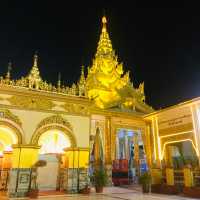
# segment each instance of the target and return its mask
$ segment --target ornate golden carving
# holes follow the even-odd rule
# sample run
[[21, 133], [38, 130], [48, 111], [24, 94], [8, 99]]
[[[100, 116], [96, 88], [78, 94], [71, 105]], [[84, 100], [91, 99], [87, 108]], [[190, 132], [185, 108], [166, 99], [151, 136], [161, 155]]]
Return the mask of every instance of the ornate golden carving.
[[103, 26], [94, 60], [92, 66], [88, 70], [88, 75], [86, 79], [86, 90], [88, 98], [94, 101], [97, 107], [105, 109], [106, 108], [119, 107], [117, 108], [133, 110], [136, 108], [141, 111], [149, 112], [153, 110], [144, 103], [145, 98], [144, 91], [144, 83], [140, 84], [138, 89], [134, 88], [133, 84], [130, 80], [129, 72], [124, 73], [123, 68], [123, 64], [118, 62], [118, 59], [112, 47], [112, 44], [108, 34], [106, 26], [107, 21], [104, 15], [102, 19]]
[[48, 117], [43, 120], [38, 124], [37, 129], [38, 129], [43, 126], [51, 124], [57, 124], [62, 125], [66, 127], [72, 131], [72, 127], [70, 123], [60, 115], [54, 115], [49, 117]]
[[4, 78], [2, 75], [0, 78], [0, 85], [4, 85], [14, 87], [30, 88], [31, 89], [46, 91], [51, 92], [63, 93], [68, 95], [79, 96], [85, 96], [85, 78], [83, 68], [82, 70], [80, 79], [78, 83], [77, 84], [73, 83], [71, 87], [61, 85], [61, 81], [59, 78], [57, 86], [52, 85], [52, 84], [42, 80], [38, 66], [38, 57], [36, 53], [34, 56], [34, 62], [32, 68], [27, 76], [23, 77], [23, 75], [20, 79], [16, 80], [11, 80], [10, 68], [8, 66], [8, 71]]
[[46, 118], [39, 123], [31, 139], [31, 144], [38, 144], [38, 141], [41, 135], [47, 131], [52, 130], [59, 130], [63, 132], [69, 138], [71, 145], [71, 147], [76, 147], [76, 139], [73, 133], [73, 129], [70, 123], [65, 119], [62, 116], [58, 115], [53, 115], [55, 116], [51, 116], [47, 118]]
[[89, 115], [89, 111], [88, 107], [80, 104], [66, 103], [63, 105], [62, 106], [67, 112], [72, 113], [82, 114], [85, 115]]
[[13, 96], [7, 99], [12, 105], [18, 106], [23, 108], [32, 109], [42, 109], [46, 110], [51, 109], [56, 105], [51, 101], [46, 99], [43, 99], [38, 97], [34, 97], [18, 96]]
[[14, 122], [20, 126], [22, 125], [22, 124], [19, 118], [11, 112], [9, 110], [5, 109], [0, 109], [0, 119], [3, 118], [8, 119]]

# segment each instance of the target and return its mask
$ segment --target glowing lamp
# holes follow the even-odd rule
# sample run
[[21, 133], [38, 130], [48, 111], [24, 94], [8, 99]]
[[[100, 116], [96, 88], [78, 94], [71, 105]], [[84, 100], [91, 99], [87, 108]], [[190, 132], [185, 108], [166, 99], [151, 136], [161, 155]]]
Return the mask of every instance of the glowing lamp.
[[65, 163], [66, 168], [88, 168], [89, 158], [89, 148], [82, 148], [78, 147], [74, 148], [69, 147], [64, 149], [65, 153], [66, 162]]

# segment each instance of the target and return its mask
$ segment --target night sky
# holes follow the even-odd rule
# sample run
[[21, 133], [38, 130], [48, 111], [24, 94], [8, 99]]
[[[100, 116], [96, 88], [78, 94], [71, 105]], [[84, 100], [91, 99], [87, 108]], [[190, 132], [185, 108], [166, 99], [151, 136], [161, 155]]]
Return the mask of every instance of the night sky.
[[13, 65], [12, 70], [12, 74], [13, 78], [18, 78], [28, 73], [32, 65], [32, 58], [35, 51], [37, 51], [39, 56], [39, 65], [42, 78], [56, 84], [59, 71], [60, 72], [63, 83], [70, 85], [80, 77], [80, 65], [90, 66], [95, 53], [101, 29], [101, 19], [104, 8], [108, 21], [108, 29], [113, 46], [119, 58], [124, 64], [124, 70], [131, 70], [131, 77], [135, 86], [144, 80], [145, 86], [146, 100], [148, 104], [158, 109], [200, 96], [200, 17], [199, 6], [188, 2], [180, 1], [179, 4], [165, 4], [153, 4], [152, 1], [145, 2], [141, 1], [131, 1], [132, 5], [124, 1], [110, 1], [107, 4], [102, 1], [96, 1], [100, 4], [84, 1], [74, 1], [74, 5], [69, 1], [47, 1], [43, 0], [37, 1], [26, 0], [16, 1], [1, 1], [0, 6], [0, 71], [1, 75], [6, 74], [8, 61], [12, 61]]

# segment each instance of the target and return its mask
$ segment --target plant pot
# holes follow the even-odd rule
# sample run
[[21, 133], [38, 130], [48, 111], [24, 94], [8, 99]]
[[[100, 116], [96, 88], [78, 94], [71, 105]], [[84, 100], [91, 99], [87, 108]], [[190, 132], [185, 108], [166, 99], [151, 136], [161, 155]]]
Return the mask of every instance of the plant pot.
[[95, 186], [96, 192], [97, 193], [102, 193], [103, 191], [103, 186]]
[[32, 190], [34, 189], [30, 190], [28, 193], [28, 195], [30, 198], [37, 199], [38, 198], [39, 190], [37, 189]]
[[150, 187], [150, 185], [148, 184], [144, 184], [143, 183], [142, 188], [143, 193], [149, 193]]

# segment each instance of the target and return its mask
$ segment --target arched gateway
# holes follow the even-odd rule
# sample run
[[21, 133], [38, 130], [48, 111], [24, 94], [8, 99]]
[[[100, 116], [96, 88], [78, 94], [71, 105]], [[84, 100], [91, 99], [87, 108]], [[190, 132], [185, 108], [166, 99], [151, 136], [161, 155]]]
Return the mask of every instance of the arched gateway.
[[[60, 115], [53, 115], [41, 121], [38, 125], [32, 137], [31, 142], [34, 145], [40, 145], [39, 156], [39, 160], [45, 160], [47, 164], [45, 167], [38, 169], [38, 180], [37, 178], [39, 189], [44, 190], [53, 190], [60, 189], [62, 180], [63, 179], [62, 175], [64, 158], [65, 158], [64, 153], [64, 149], [68, 147], [76, 147], [76, 140], [73, 134], [73, 130], [71, 124], [65, 119]], [[51, 176], [48, 174], [51, 173]]]
[[56, 139], [58, 143], [61, 139], [67, 140], [64, 142], [70, 146], [65, 146], [67, 147], [72, 146], [70, 147], [75, 147], [76, 145], [76, 141], [71, 124], [65, 119], [60, 115], [54, 115], [47, 118], [46, 118], [39, 123], [33, 135], [31, 140], [31, 144], [36, 145], [45, 145], [45, 141], [47, 143], [51, 142], [55, 143], [56, 141]]
[[11, 169], [12, 165], [12, 154], [13, 150], [12, 145], [16, 144], [20, 144], [22, 143], [22, 139], [23, 131], [22, 129], [20, 120], [13, 114], [8, 110], [4, 109], [0, 111], [0, 190], [6, 190], [7, 188], [8, 179], [9, 175], [9, 170]]

